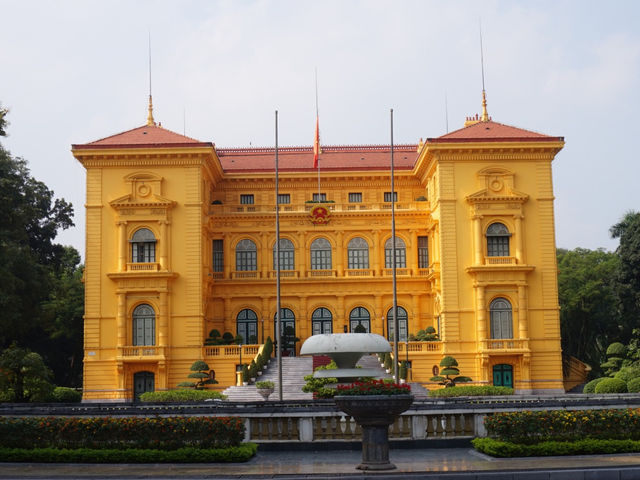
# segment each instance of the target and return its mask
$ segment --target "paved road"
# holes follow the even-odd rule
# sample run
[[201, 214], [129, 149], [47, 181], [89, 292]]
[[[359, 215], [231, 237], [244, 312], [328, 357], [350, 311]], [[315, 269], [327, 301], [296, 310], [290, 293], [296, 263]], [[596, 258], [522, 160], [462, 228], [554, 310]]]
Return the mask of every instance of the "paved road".
[[355, 469], [361, 458], [360, 451], [336, 450], [259, 452], [250, 462], [238, 464], [132, 464], [119, 465], [89, 464], [28, 464], [0, 463], [0, 479], [33, 479], [201, 479], [205, 478], [228, 479], [253, 479], [262, 478], [285, 479], [312, 479], [316, 480], [342, 478], [373, 479], [380, 480], [405, 478], [410, 479], [449, 480], [591, 480], [595, 479], [612, 480], [640, 480], [640, 454], [601, 455], [535, 458], [493, 459], [468, 448], [444, 448], [440, 449], [393, 449], [389, 458], [399, 467], [394, 471], [375, 473], [366, 473]]

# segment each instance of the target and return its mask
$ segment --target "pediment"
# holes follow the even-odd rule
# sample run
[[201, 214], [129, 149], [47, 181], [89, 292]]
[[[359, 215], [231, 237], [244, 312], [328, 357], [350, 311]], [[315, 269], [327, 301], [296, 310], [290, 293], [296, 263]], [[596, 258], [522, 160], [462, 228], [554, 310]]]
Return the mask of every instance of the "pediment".
[[506, 202], [504, 201], [523, 203], [527, 201], [529, 197], [527, 194], [518, 191], [514, 189], [508, 189], [508, 191], [497, 193], [493, 192], [489, 189], [484, 189], [469, 195], [466, 198], [467, 202], [472, 203], [499, 202]]
[[176, 202], [161, 196], [153, 194], [144, 199], [136, 198], [130, 194], [128, 194], [115, 199], [109, 202], [112, 207], [117, 209], [143, 207], [160, 208], [172, 208]]

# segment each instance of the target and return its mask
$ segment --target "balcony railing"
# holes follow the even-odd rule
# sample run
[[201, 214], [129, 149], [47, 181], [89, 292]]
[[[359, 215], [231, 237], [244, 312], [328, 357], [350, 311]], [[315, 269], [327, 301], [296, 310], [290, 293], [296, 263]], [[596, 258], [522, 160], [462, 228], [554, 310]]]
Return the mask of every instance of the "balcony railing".
[[[399, 276], [409, 276], [410, 274], [410, 269], [406, 268], [396, 268], [396, 275]], [[393, 275], [393, 269], [391, 268], [387, 268], [383, 269], [383, 276], [388, 277], [392, 277]]]
[[[412, 342], [411, 340], [408, 344], [408, 351], [417, 353], [422, 352], [441, 352], [443, 343], [438, 341], [428, 342]], [[406, 352], [407, 343], [402, 341], [398, 343], [398, 352]]]
[[318, 277], [335, 277], [336, 275], [336, 270], [311, 270], [307, 272], [307, 276], [311, 278]]
[[[298, 278], [300, 273], [296, 270], [281, 270], [280, 273], [280, 278]], [[277, 274], [275, 270], [273, 270], [269, 272], [269, 278], [276, 278]]]
[[147, 263], [127, 263], [127, 271], [160, 271], [160, 264], [156, 262], [149, 262]]
[[485, 350], [494, 351], [524, 350], [528, 348], [528, 343], [526, 339], [487, 339], [483, 341], [483, 346]]
[[[320, 204], [324, 206], [331, 212], [347, 212], [352, 213], [360, 211], [372, 212], [373, 211], [383, 211], [388, 212], [391, 208], [391, 203], [387, 202], [374, 202], [372, 203], [315, 203], [293, 204], [280, 205], [280, 212], [287, 213], [307, 213], [315, 206]], [[266, 204], [263, 205], [259, 204], [248, 205], [238, 204], [218, 204], [209, 206], [209, 215], [268, 213], [275, 213], [275, 206]], [[429, 211], [429, 202], [406, 202], [400, 203], [396, 202], [395, 209], [401, 211], [413, 210], [416, 211]]]
[[346, 269], [345, 273], [347, 277], [370, 277], [374, 276], [374, 270], [372, 269]]
[[231, 277], [235, 279], [249, 279], [260, 278], [260, 275], [258, 271], [235, 271], [231, 272]]
[[[298, 270], [281, 270], [280, 275], [280, 279], [295, 279], [303, 277], [310, 278], [344, 278], [360, 278], [383, 277], [389, 278], [393, 276], [393, 269], [389, 268], [385, 268], [378, 272], [374, 269], [369, 268], [367, 269], [344, 269], [343, 275], [339, 276], [337, 269], [328, 269], [308, 270], [303, 274]], [[276, 270], [269, 270], [265, 272], [260, 270], [244, 271], [231, 271], [228, 278], [224, 272], [213, 272], [209, 270], [209, 276], [215, 280], [236, 279], [276, 279]], [[431, 268], [419, 268], [415, 272], [410, 268], [396, 268], [397, 277], [409, 278], [414, 277], [428, 277], [435, 271]]]
[[203, 349], [203, 356], [206, 358], [213, 358], [217, 359], [226, 358], [240, 358], [240, 351], [242, 348], [242, 355], [245, 360], [255, 357], [260, 349], [261, 345], [254, 344], [256, 345], [232, 345], [210, 346], [205, 346]]
[[154, 346], [123, 346], [118, 348], [118, 355], [129, 359], [162, 356], [164, 355], [164, 347]]
[[503, 256], [486, 256], [485, 259], [485, 265], [516, 265], [516, 258], [509, 256], [507, 257]]

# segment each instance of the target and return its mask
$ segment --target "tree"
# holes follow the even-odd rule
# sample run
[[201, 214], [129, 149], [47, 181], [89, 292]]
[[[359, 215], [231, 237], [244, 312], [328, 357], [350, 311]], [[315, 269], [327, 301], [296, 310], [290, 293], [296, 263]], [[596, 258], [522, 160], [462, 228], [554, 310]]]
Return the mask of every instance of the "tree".
[[22, 402], [29, 401], [44, 401], [48, 399], [54, 388], [50, 381], [52, 376], [50, 371], [39, 354], [20, 348], [15, 343], [0, 354], [0, 387], [5, 397], [10, 401]]
[[208, 371], [209, 371], [209, 367], [207, 363], [201, 360], [197, 360], [190, 367], [191, 373], [187, 377], [196, 380], [191, 382], [188, 381], [179, 383], [178, 387], [186, 387], [193, 388], [196, 390], [205, 390], [205, 385], [214, 384], [218, 384], [217, 380], [210, 378]]
[[612, 279], [618, 267], [618, 259], [615, 254], [601, 249], [595, 250], [577, 248], [573, 250], [557, 249], [558, 265], [558, 290], [559, 296], [562, 348], [565, 355], [573, 356], [587, 363], [596, 371], [605, 359], [605, 352], [608, 345], [619, 338], [619, 330], [616, 320], [617, 316], [616, 297]]
[[439, 364], [441, 368], [439, 375], [434, 376], [430, 380], [438, 383], [446, 388], [455, 387], [457, 383], [467, 383], [473, 380], [469, 377], [465, 376], [461, 376], [457, 360], [451, 356], [445, 356]]
[[620, 332], [618, 340], [625, 344], [630, 341], [633, 328], [637, 326], [640, 315], [640, 212], [628, 211], [620, 221], [611, 227], [610, 232], [611, 238], [619, 238], [619, 245], [616, 251], [620, 261], [614, 279], [615, 288], [620, 315], [618, 325]]

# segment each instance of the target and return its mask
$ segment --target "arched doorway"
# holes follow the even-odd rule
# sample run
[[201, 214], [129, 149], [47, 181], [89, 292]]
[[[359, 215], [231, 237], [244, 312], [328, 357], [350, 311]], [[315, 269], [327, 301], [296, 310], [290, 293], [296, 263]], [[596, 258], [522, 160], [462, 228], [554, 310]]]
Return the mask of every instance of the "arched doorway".
[[312, 335], [320, 334], [333, 333], [332, 324], [332, 314], [328, 309], [324, 308], [317, 308], [312, 315]]
[[153, 392], [155, 388], [154, 373], [147, 371], [136, 372], [133, 376], [134, 392], [134, 400], [135, 402], [139, 401], [140, 395], [146, 392]]
[[[295, 356], [296, 350], [296, 344], [297, 340], [296, 335], [295, 316], [292, 310], [283, 307], [280, 311], [281, 330], [282, 352], [282, 356]], [[275, 314], [274, 316], [274, 331], [275, 339], [277, 339], [277, 319]]]
[[501, 386], [513, 388], [513, 367], [508, 364], [501, 364], [493, 366], [493, 386]]
[[248, 309], [244, 309], [237, 314], [237, 333], [242, 339], [242, 344], [255, 344], [258, 342], [257, 329], [257, 314], [252, 310]]

